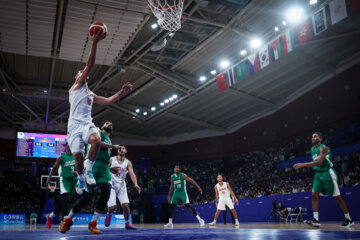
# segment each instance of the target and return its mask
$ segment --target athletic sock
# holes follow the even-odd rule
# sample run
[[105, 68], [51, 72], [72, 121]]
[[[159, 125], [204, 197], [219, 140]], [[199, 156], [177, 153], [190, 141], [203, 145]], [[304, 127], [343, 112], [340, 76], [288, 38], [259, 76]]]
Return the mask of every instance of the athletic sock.
[[101, 215], [102, 214], [95, 211], [93, 217], [92, 216], [92, 221], [97, 221]]
[[196, 217], [198, 220], [199, 222], [201, 219], [199, 215], [198, 215], [196, 215]]
[[80, 174], [79, 173], [78, 178], [80, 181], [85, 181], [85, 177], [84, 174]]
[[108, 212], [108, 213], [106, 214], [111, 216], [113, 214]]
[[86, 159], [84, 163], [85, 167], [86, 172], [87, 171], [91, 171], [94, 164], [94, 161], [89, 161], [91, 160]]
[[239, 223], [238, 219], [235, 219], [235, 223]]
[[49, 214], [49, 218], [52, 219], [53, 219], [54, 215], [55, 216], [54, 212], [52, 212]]
[[126, 220], [125, 222], [126, 224], [129, 223], [129, 220]]
[[319, 212], [313, 212], [313, 216], [315, 220], [319, 221]]
[[173, 219], [171, 218], [169, 218], [169, 223], [173, 223]]
[[67, 217], [68, 218], [73, 219], [75, 215], [72, 210], [71, 210]]
[[345, 213], [347, 214], [343, 214], [345, 215], [345, 219], [347, 219], [351, 221], [352, 220], [349, 214], [350, 213]]

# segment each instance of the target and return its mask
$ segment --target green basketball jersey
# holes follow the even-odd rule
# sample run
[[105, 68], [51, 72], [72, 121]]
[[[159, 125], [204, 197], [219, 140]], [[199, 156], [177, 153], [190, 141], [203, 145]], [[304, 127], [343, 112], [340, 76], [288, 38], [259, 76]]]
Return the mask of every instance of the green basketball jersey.
[[[111, 151], [113, 149], [109, 148], [100, 148], [100, 150], [96, 159], [96, 160], [100, 160], [103, 161], [108, 164], [110, 163]], [[104, 142], [110, 145], [112, 144], [111, 140], [110, 139], [105, 133], [102, 129], [101, 131], [101, 136], [100, 134], [101, 140], [101, 142]], [[87, 156], [91, 146], [89, 143], [86, 148], [86, 156]]]
[[[327, 146], [328, 150], [328, 153], [325, 158], [322, 164], [323, 165], [313, 167], [314, 170], [319, 171], [326, 171], [333, 167], [333, 165], [331, 161], [332, 159], [332, 155], [330, 150]], [[320, 150], [322, 146], [326, 146], [324, 144], [320, 144], [316, 149], [314, 145], [311, 149], [311, 153], [313, 161], [317, 161], [320, 154]]]
[[185, 192], [186, 190], [186, 182], [183, 177], [183, 173], [179, 173], [179, 175], [173, 174], [172, 179], [173, 179], [174, 187], [174, 194], [182, 192]]
[[59, 171], [59, 176], [66, 178], [71, 179], [77, 180], [77, 176], [73, 176], [73, 171], [76, 171], [75, 166], [75, 161], [73, 155], [69, 155], [66, 153], [65, 153], [61, 155], [61, 159], [59, 168], [58, 173]]

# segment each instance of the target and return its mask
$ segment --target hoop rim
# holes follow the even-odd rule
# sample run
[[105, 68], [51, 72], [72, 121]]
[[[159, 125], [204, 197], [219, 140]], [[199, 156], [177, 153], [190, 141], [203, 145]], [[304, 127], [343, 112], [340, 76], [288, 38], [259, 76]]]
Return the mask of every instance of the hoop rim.
[[49, 188], [51, 192], [55, 192], [56, 188], [56, 185], [49, 185]]
[[153, 9], [157, 9], [161, 11], [165, 11], [163, 10], [168, 11], [173, 10], [179, 8], [179, 7], [184, 1], [185, 0], [180, 0], [179, 3], [169, 8], [162, 8], [156, 7], [149, 2], [149, 0], [146, 0], [149, 6]]

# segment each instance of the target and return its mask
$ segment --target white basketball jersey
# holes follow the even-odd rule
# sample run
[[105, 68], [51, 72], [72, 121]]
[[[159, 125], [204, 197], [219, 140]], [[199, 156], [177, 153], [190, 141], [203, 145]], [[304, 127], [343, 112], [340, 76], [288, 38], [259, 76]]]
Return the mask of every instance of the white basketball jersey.
[[116, 174], [112, 173], [111, 172], [112, 178], [113, 185], [114, 184], [124, 184], [125, 182], [126, 176], [128, 172], [128, 168], [127, 170], [129, 160], [125, 158], [125, 160], [121, 163], [118, 161], [117, 156], [115, 156], [111, 158], [111, 164], [110, 168], [117, 167], [119, 168], [119, 170]]
[[219, 199], [227, 198], [230, 197], [230, 192], [228, 188], [227, 187], [227, 183], [225, 182], [224, 181], [221, 187], [218, 182], [218, 184], [216, 184], [216, 185], [219, 195]]
[[78, 90], [73, 90], [74, 86], [75, 88], [75, 84], [74, 84], [69, 91], [70, 113], [68, 123], [68, 129], [71, 124], [78, 123], [92, 123], [92, 121], [91, 112], [94, 99], [94, 93], [88, 89], [88, 87], [87, 83], [83, 84]]

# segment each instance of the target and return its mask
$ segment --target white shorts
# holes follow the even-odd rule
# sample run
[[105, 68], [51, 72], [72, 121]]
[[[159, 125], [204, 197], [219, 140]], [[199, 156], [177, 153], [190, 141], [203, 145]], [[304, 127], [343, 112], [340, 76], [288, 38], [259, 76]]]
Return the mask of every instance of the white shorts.
[[88, 140], [91, 134], [95, 133], [99, 135], [99, 134], [98, 130], [94, 124], [95, 123], [74, 123], [69, 126], [67, 138], [70, 149], [71, 149], [72, 154], [85, 152], [85, 144], [88, 144]]
[[226, 210], [225, 206], [228, 206], [229, 209], [234, 209], [234, 206], [232, 201], [231, 198], [228, 197], [228, 198], [221, 199], [220, 197], [218, 205], [217, 208], [217, 210]]
[[129, 203], [128, 194], [127, 195], [127, 190], [126, 186], [120, 188], [115, 191], [113, 187], [111, 190], [110, 196], [108, 202], [108, 207], [114, 206], [118, 205], [116, 203], [116, 199], [117, 197], [120, 203], [120, 204], [124, 204]]

